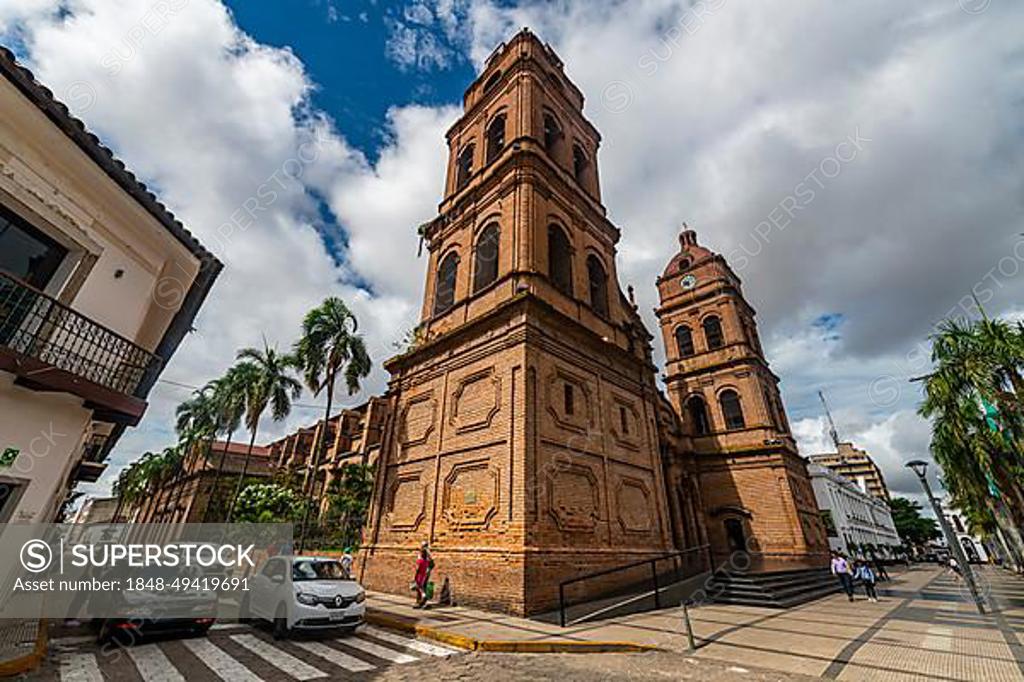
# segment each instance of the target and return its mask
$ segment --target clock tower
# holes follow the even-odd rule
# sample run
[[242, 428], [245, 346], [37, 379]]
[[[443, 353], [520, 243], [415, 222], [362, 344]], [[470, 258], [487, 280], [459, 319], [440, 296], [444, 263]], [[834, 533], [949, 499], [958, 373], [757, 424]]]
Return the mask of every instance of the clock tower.
[[798, 454], [779, 393], [778, 381], [763, 355], [753, 309], [743, 297], [740, 279], [722, 256], [697, 243], [696, 233], [685, 225], [679, 237], [679, 249], [657, 282], [661, 306], [656, 310], [666, 351], [665, 388], [690, 440], [708, 539], [719, 562], [737, 551], [749, 555], [753, 569], [771, 570], [797, 564], [819, 566], [827, 555], [828, 546], [804, 462]]

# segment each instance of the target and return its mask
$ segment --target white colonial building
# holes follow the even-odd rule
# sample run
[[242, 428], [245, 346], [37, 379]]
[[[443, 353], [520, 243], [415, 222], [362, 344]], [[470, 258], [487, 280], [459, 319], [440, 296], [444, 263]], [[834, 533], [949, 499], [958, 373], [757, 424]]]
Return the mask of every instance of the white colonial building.
[[822, 513], [831, 549], [850, 554], [864, 554], [858, 549], [871, 544], [884, 555], [903, 545], [895, 528], [890, 509], [885, 502], [846, 478], [821, 465], [808, 462], [808, 470], [818, 506]]
[[222, 266], [112, 154], [5, 50], [0, 46], [0, 369], [0, 523], [52, 522], [77, 483], [96, 481], [106, 468], [106, 457], [125, 430], [138, 424], [146, 409], [148, 393], [188, 330]]
[[949, 499], [943, 499], [941, 503], [942, 512], [954, 533], [966, 557], [970, 563], [984, 563], [989, 561], [989, 552], [981, 539], [970, 532], [967, 520], [959, 509], [951, 505]]

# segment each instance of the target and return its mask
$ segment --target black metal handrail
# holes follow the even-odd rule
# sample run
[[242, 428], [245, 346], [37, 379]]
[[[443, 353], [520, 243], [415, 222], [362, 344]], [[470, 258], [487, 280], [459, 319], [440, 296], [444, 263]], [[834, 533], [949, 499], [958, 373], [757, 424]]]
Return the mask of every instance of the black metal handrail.
[[65, 371], [122, 394], [134, 395], [145, 373], [159, 358], [131, 341], [28, 285], [0, 271], [0, 346], [5, 346], [18, 353]]
[[668, 553], [655, 557], [634, 562], [620, 566], [591, 573], [562, 581], [559, 585], [559, 620], [561, 627], [566, 627], [566, 614], [565, 591], [566, 586], [576, 583], [634, 569], [641, 566], [649, 565], [651, 569], [651, 577], [656, 608], [661, 608], [660, 592], [661, 588], [658, 577], [657, 563], [695, 553], [705, 553], [709, 571], [711, 567], [710, 544], [705, 544], [699, 546], [680, 551]]
[[103, 454], [104, 447], [107, 441], [107, 436], [103, 435], [93, 434], [84, 447], [82, 462], [102, 463], [105, 458]]

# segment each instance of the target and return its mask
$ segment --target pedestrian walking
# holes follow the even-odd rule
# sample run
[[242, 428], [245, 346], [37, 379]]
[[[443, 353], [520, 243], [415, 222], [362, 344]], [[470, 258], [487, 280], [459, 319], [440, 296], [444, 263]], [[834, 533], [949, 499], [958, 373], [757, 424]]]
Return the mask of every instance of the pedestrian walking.
[[879, 582], [884, 581], [890, 581], [890, 578], [882, 560], [876, 557], [874, 557], [872, 569], [873, 568]]
[[434, 566], [434, 562], [430, 553], [428, 543], [424, 542], [421, 546], [416, 563], [416, 569], [414, 579], [413, 587], [417, 594], [417, 600], [414, 608], [425, 608], [429, 599], [431, 598], [433, 590], [433, 585], [430, 581], [430, 575]]
[[861, 580], [864, 587], [867, 598], [872, 602], [878, 602], [876, 587], [877, 578], [874, 572], [867, 562], [863, 561], [858, 561], [854, 573], [854, 578]]
[[962, 569], [959, 564], [956, 558], [950, 555], [948, 566], [950, 570], [958, 580], [962, 578]]
[[351, 552], [351, 547], [345, 547], [340, 562], [344, 579], [352, 579], [352, 570], [354, 562], [354, 558]]
[[854, 602], [854, 595], [852, 569], [849, 562], [844, 555], [838, 552], [834, 552], [830, 567], [831, 573], [837, 577], [841, 585], [843, 590], [847, 595], [850, 602]]

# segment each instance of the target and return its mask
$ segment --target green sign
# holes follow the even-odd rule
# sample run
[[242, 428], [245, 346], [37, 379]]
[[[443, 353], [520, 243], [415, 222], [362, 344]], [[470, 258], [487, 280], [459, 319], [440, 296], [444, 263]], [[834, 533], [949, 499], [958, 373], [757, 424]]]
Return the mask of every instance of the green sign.
[[0, 467], [6, 468], [12, 465], [20, 452], [20, 450], [16, 448], [8, 447], [0, 455]]

